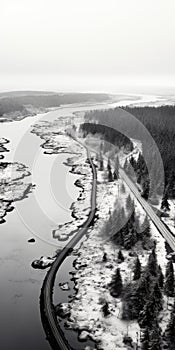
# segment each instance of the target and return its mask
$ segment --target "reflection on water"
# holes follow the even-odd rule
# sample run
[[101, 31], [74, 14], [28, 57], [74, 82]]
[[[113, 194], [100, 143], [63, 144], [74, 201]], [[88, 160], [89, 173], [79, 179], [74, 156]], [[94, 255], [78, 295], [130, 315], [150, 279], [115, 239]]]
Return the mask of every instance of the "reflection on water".
[[[0, 298], [0, 342], [2, 350], [19, 350], [23, 348], [26, 350], [36, 349], [48, 350], [50, 347], [45, 339], [45, 335], [41, 323], [39, 311], [39, 297], [42, 284], [46, 271], [42, 270], [38, 271], [31, 268], [31, 262], [35, 259], [43, 255], [47, 256], [52, 255], [57, 247], [57, 242], [52, 238], [51, 234], [56, 225], [66, 222], [71, 220], [70, 204], [78, 197], [78, 188], [74, 186], [74, 182], [77, 177], [69, 172], [69, 168], [63, 165], [66, 155], [44, 155], [40, 147], [41, 139], [35, 135], [30, 133], [31, 129], [31, 125], [42, 118], [52, 120], [59, 116], [72, 116], [72, 112], [94, 109], [110, 108], [111, 106], [107, 104], [102, 105], [79, 107], [64, 107], [46, 114], [27, 118], [18, 122], [4, 123], [0, 125], [0, 137], [5, 137], [11, 141], [7, 146], [10, 152], [6, 153], [5, 160], [10, 161], [17, 161], [23, 163], [28, 166], [33, 175], [31, 181], [36, 184], [36, 188], [29, 197], [15, 204], [16, 209], [9, 213], [6, 218], [6, 222], [0, 225]], [[49, 177], [52, 166], [52, 189], [57, 200], [55, 200], [51, 193], [49, 186]], [[31, 245], [26, 241], [35, 235], [37, 241]], [[40, 200], [40, 202], [36, 201], [35, 190]], [[63, 273], [69, 272], [65, 268]], [[39, 158], [38, 164], [34, 161]]]

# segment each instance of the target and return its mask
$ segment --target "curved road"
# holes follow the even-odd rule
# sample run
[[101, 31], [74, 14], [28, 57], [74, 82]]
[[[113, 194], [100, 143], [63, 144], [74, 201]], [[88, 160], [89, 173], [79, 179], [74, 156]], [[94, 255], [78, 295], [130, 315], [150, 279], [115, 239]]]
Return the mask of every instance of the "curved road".
[[40, 307], [42, 320], [45, 331], [49, 342], [53, 349], [62, 350], [66, 350], [70, 349], [62, 331], [59, 326], [57, 320], [52, 299], [53, 290], [56, 274], [60, 266], [65, 259], [72, 251], [74, 247], [78, 242], [85, 234], [88, 228], [93, 222], [95, 216], [96, 208], [96, 195], [97, 179], [97, 175], [96, 168], [93, 163], [90, 154], [90, 152], [86, 146], [84, 146], [87, 151], [87, 157], [89, 161], [92, 171], [93, 175], [93, 179], [91, 197], [91, 210], [87, 219], [83, 226], [61, 251], [56, 259], [52, 265], [46, 276], [42, 287], [40, 299]]
[[[91, 210], [88, 218], [81, 229], [77, 233], [68, 243], [61, 252], [58, 256], [53, 264], [47, 274], [42, 288], [40, 302], [41, 300], [41, 313], [45, 315], [42, 317], [45, 330], [48, 339], [53, 349], [62, 350], [69, 350], [70, 348], [66, 340], [62, 331], [59, 326], [55, 313], [54, 307], [52, 301], [52, 293], [54, 285], [55, 277], [58, 269], [67, 256], [71, 253], [73, 248], [84, 235], [87, 231], [88, 227], [92, 224], [95, 216], [96, 206], [96, 198], [97, 176], [96, 168], [93, 163], [90, 154], [90, 149], [83, 144], [87, 151], [87, 155], [93, 174], [93, 181], [91, 197]], [[120, 176], [128, 186], [145, 211], [169, 245], [175, 252], [175, 239], [170, 231], [166, 227], [156, 214], [152, 208], [149, 204], [141, 195], [137, 188], [130, 179], [121, 167], [119, 171]]]

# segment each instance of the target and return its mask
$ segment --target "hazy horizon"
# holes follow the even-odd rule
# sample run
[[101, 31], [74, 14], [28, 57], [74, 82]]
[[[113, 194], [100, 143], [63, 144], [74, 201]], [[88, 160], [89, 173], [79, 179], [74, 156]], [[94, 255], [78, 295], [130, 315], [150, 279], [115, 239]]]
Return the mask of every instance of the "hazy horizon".
[[175, 31], [175, 23], [174, 19], [175, 7], [175, 0], [149, 0], [140, 2], [139, 0], [88, 0], [83, 1], [79, 0], [39, 0], [35, 1], [17, 0], [1, 0], [1, 18], [0, 27], [1, 31], [0, 86], [0, 91], [29, 90], [80, 91], [127, 93], [172, 93], [175, 86], [175, 44], [173, 38]]

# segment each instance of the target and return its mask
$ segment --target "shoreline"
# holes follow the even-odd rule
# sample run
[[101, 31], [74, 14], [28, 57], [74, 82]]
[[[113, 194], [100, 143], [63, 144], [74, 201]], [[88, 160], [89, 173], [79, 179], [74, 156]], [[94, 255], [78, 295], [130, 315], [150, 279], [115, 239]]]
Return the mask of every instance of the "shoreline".
[[[86, 200], [88, 199], [90, 205], [90, 192], [86, 185], [90, 183], [91, 183], [92, 180], [89, 175], [90, 175], [90, 170], [86, 175], [83, 171], [83, 167], [78, 164], [74, 164], [72, 165], [63, 163], [66, 165], [71, 167], [70, 173], [81, 176], [81, 178], [76, 180], [75, 179], [74, 185], [80, 189], [79, 195], [78, 196], [75, 201], [72, 202], [70, 207], [69, 208], [71, 211], [71, 216], [74, 220], [64, 223], [66, 224], [62, 224], [58, 225], [57, 229], [53, 229], [53, 236], [54, 238], [60, 240], [58, 241], [64, 242], [68, 240], [84, 223], [87, 219], [89, 212], [90, 208], [85, 205], [82, 210], [81, 205], [82, 204], [83, 205], [85, 198]], [[73, 156], [72, 159], [74, 158]]]
[[12, 162], [7, 162], [3, 160], [0, 164], [0, 173], [1, 177], [0, 192], [1, 196], [0, 205], [0, 223], [6, 222], [5, 218], [8, 212], [13, 211], [14, 207], [13, 203], [27, 198], [35, 186], [31, 182], [27, 182], [21, 181], [24, 179], [32, 175], [31, 174], [27, 167], [24, 164], [16, 162], [10, 163]]

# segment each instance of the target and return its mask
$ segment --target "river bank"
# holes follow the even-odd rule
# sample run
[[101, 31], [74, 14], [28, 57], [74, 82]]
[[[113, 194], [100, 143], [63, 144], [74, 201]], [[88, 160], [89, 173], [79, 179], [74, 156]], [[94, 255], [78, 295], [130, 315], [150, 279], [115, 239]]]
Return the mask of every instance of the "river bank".
[[[74, 268], [71, 273], [75, 286], [69, 302], [58, 305], [62, 310], [68, 329], [73, 329], [77, 331], [80, 340], [91, 339], [96, 342], [97, 349], [107, 349], [112, 350], [115, 348], [125, 350], [131, 348], [123, 343], [124, 337], [128, 336], [132, 338], [133, 349], [140, 344], [140, 329], [137, 321], [126, 321], [122, 319], [122, 303], [121, 298], [113, 298], [110, 294], [108, 286], [115, 272], [116, 267], [120, 267], [123, 282], [124, 286], [132, 282], [133, 276], [133, 267], [137, 256], [139, 257], [143, 270], [147, 263], [151, 248], [143, 249], [139, 242], [132, 250], [132, 255], [129, 250], [123, 249], [124, 261], [122, 262], [118, 260], [118, 255], [119, 249], [108, 237], [106, 230], [105, 223], [113, 211], [117, 209], [116, 216], [122, 207], [125, 215], [129, 215], [126, 202], [130, 193], [135, 204], [135, 212], [141, 225], [144, 221], [145, 215], [144, 211], [138, 202], [134, 198], [126, 184], [123, 189], [121, 178], [113, 183], [105, 183], [106, 176], [101, 171], [98, 183], [98, 193], [101, 197], [97, 198], [97, 210], [99, 218], [76, 251], [76, 256], [73, 264]], [[153, 224], [151, 224], [151, 236], [152, 242], [157, 241], [156, 250], [158, 261], [164, 274], [167, 262], [166, 255], [165, 241], [157, 230]], [[165, 330], [173, 304], [173, 298], [168, 299], [164, 295], [163, 306], [159, 320], [162, 331]], [[107, 300], [109, 311], [108, 316], [104, 317], [102, 307]], [[104, 188], [106, 192], [102, 202], [101, 198], [102, 192], [104, 195]], [[65, 284], [69, 285], [65, 278]], [[107, 255], [104, 261], [104, 254]]]
[[[83, 113], [89, 109], [101, 109], [110, 108], [110, 105], [102, 104], [89, 106], [84, 105], [80, 107], [76, 106], [69, 106], [33, 117], [28, 117], [20, 121], [14, 121], [10, 123], [1, 123], [0, 136], [10, 141], [5, 147], [9, 149], [9, 152], [4, 152], [5, 158], [5, 162], [25, 164], [32, 176], [27, 176], [26, 179], [36, 186], [27, 198], [20, 201], [15, 202], [15, 210], [11, 211], [6, 217], [6, 221], [1, 226], [1, 237], [0, 254], [1, 258], [0, 275], [2, 285], [0, 302], [1, 306], [1, 333], [0, 338], [1, 344], [4, 350], [16, 350], [20, 348], [21, 344], [25, 344], [26, 350], [37, 347], [46, 350], [50, 348], [46, 340], [41, 324], [38, 305], [40, 290], [45, 273], [40, 270], [33, 270], [31, 267], [31, 262], [42, 255], [48, 256], [52, 256], [55, 250], [64, 246], [65, 242], [60, 242], [54, 238], [52, 232], [58, 228], [58, 224], [63, 225], [72, 220], [72, 210], [70, 210], [71, 204], [74, 202], [78, 203], [77, 198], [80, 194], [79, 188], [74, 185], [75, 181], [84, 175], [69, 173], [70, 168], [64, 165], [67, 161], [69, 154], [56, 152], [61, 151], [60, 144], [56, 144], [57, 140], [57, 136], [55, 134], [55, 151], [52, 155], [50, 147], [45, 149], [40, 147], [44, 140], [43, 140], [35, 134], [30, 132], [34, 124], [40, 120], [52, 122], [58, 117], [65, 119], [65, 116], [69, 122], [73, 117], [73, 113], [77, 111]], [[64, 280], [71, 270], [71, 266], [66, 272], [66, 265], [64, 265], [62, 271]], [[35, 237], [35, 243], [29, 244], [28, 240]], [[69, 232], [70, 227], [64, 231]], [[17, 316], [19, 322], [15, 322]], [[78, 153], [76, 157], [81, 157]]]

